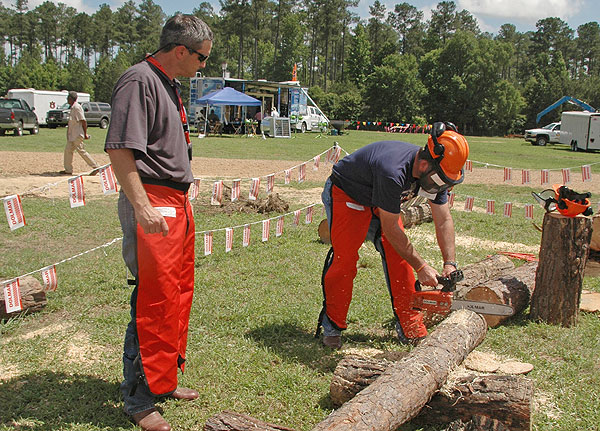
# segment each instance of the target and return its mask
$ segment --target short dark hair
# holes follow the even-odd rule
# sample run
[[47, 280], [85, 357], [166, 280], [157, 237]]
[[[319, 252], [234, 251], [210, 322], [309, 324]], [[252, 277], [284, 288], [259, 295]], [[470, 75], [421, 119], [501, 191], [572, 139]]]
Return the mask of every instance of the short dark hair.
[[160, 48], [169, 51], [178, 45], [183, 45], [190, 48], [194, 48], [206, 40], [212, 41], [214, 36], [212, 31], [208, 25], [202, 20], [194, 15], [184, 14], [177, 14], [167, 20], [163, 27], [160, 39]]

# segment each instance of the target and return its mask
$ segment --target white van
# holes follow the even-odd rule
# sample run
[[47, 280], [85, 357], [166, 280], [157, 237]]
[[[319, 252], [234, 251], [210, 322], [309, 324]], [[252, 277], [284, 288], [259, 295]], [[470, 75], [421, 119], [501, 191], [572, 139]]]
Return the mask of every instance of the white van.
[[596, 150], [600, 149], [600, 113], [595, 113], [584, 111], [567, 111], [562, 113], [561, 122], [561, 126], [560, 143], [569, 145], [573, 151], [584, 150]]
[[[7, 94], [7, 98], [19, 98], [25, 100], [29, 106], [35, 108], [35, 112], [38, 120], [38, 125], [46, 125], [46, 120], [48, 111], [59, 108], [67, 103], [68, 90], [58, 91], [36, 90], [32, 88], [27, 89], [10, 89]], [[90, 93], [78, 93], [78, 102], [90, 102]]]
[[295, 124], [295, 128], [303, 133], [307, 131], [315, 130], [319, 130], [320, 125], [324, 125], [329, 122], [318, 108], [313, 106], [306, 106], [300, 110], [300, 114], [298, 120]]

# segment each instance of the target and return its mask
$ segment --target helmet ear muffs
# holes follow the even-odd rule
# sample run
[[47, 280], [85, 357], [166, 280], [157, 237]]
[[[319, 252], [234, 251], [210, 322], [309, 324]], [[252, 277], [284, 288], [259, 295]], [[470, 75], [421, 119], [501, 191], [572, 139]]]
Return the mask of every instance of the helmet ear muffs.
[[437, 122], [433, 124], [431, 135], [434, 144], [433, 147], [433, 152], [432, 157], [438, 157], [443, 158], [444, 152], [444, 146], [438, 142], [437, 138], [443, 134], [446, 130], [446, 124], [443, 122]]

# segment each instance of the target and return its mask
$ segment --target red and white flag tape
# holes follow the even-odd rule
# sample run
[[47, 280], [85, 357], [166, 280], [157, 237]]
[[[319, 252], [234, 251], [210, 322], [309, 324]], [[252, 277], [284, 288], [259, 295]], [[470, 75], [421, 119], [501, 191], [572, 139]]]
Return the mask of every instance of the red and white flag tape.
[[229, 252], [232, 250], [233, 244], [233, 228], [226, 228], [225, 231], [226, 236], [225, 247], [225, 252]]
[[448, 202], [449, 208], [453, 208], [455, 198], [455, 194], [454, 192], [450, 192], [449, 194], [448, 192]]
[[269, 240], [270, 223], [270, 219], [268, 219], [262, 221], [262, 241], [265, 242]]
[[57, 275], [55, 265], [51, 265], [46, 267], [41, 270], [41, 274], [44, 286], [45, 291], [55, 291], [57, 287]]
[[465, 170], [467, 172], [473, 172], [473, 165], [471, 160], [467, 160], [465, 163], [464, 171]]
[[547, 169], [542, 169], [541, 172], [541, 185], [545, 185], [549, 183], [549, 170]]
[[201, 183], [201, 179], [199, 178], [195, 178], [193, 183], [190, 184], [189, 193], [188, 191], [189, 200], [192, 201], [196, 200], [199, 194], [200, 185]]
[[296, 226], [300, 225], [299, 224], [301, 210], [295, 210], [294, 213], [293, 224]]
[[570, 168], [563, 168], [562, 171], [563, 184], [567, 184], [571, 182], [570, 175]]
[[269, 194], [273, 192], [274, 188], [274, 186], [275, 174], [271, 174], [267, 176], [266, 194], [267, 193]]
[[285, 176], [284, 183], [286, 184], [290, 184], [291, 180], [291, 169], [286, 169], [284, 172]]
[[284, 216], [280, 216], [277, 220], [276, 227], [276, 237], [280, 237], [283, 233], [284, 225]]
[[251, 201], [257, 200], [260, 190], [260, 178], [252, 178], [251, 180], [251, 184], [249, 194], [249, 198], [247, 198]]
[[232, 181], [231, 196], [231, 202], [235, 202], [236, 201], [240, 198], [241, 194], [241, 179], [235, 179]]
[[19, 283], [19, 279], [17, 279], [4, 285], [4, 296], [6, 313], [11, 313], [16, 312], [22, 310], [21, 296], [20, 292]]
[[309, 224], [312, 223], [314, 211], [314, 205], [311, 205], [306, 209], [305, 224]]
[[487, 200], [486, 207], [486, 212], [488, 215], [492, 215], [495, 214], [495, 201], [493, 200]]
[[511, 182], [512, 180], [512, 168], [510, 167], [504, 167], [504, 182]]
[[318, 155], [313, 158], [313, 171], [318, 171], [320, 163], [321, 156], [319, 155]]
[[13, 195], [3, 198], [5, 212], [9, 226], [12, 231], [17, 229], [26, 225], [25, 218], [21, 202], [19, 195]]
[[250, 243], [251, 233], [251, 225], [249, 224], [245, 224], [243, 230], [243, 244], [242, 242], [243, 247], [248, 247]]
[[533, 204], [526, 204], [525, 207], [525, 218], [528, 219], [533, 219]]
[[305, 181], [306, 177], [306, 162], [300, 165], [299, 168], [298, 183], [301, 183]]
[[68, 184], [70, 196], [70, 204], [71, 208], [79, 207], [85, 205], [85, 198], [83, 178], [80, 174], [80, 176], [74, 177], [68, 179]]
[[472, 211], [474, 202], [474, 197], [468, 196], [467, 195], [465, 202], [465, 208], [464, 206], [465, 211]]
[[531, 176], [530, 175], [530, 170], [528, 169], [522, 169], [522, 184], [529, 184]]
[[505, 202], [504, 205], [504, 210], [503, 215], [506, 217], [511, 218], [512, 216], [512, 203], [508, 202]]
[[211, 232], [206, 232], [204, 235], [204, 254], [205, 256], [210, 255], [212, 254], [213, 246], [213, 233]]
[[220, 180], [213, 183], [213, 187], [211, 199], [211, 205], [218, 206], [222, 205], [223, 191], [223, 182], [224, 181]]
[[117, 192], [117, 183], [115, 175], [111, 164], [107, 166], [100, 169], [100, 176], [102, 184], [103, 193], [106, 195], [108, 194], [112, 194]]
[[592, 165], [585, 165], [581, 166], [582, 177], [582, 181], [585, 182], [592, 181], [591, 166]]
[[329, 163], [334, 164], [338, 162], [341, 154], [341, 147], [337, 146], [333, 146], [335, 147], [332, 147], [328, 150], [327, 155], [326, 161]]

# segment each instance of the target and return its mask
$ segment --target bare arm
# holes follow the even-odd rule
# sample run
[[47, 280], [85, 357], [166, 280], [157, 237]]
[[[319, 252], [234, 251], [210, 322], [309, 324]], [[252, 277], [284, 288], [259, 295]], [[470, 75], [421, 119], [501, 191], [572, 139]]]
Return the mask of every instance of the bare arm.
[[125, 194], [131, 203], [134, 209], [136, 219], [146, 234], [161, 233], [165, 236], [168, 234], [169, 228], [163, 216], [151, 205], [136, 168], [134, 155], [132, 150], [126, 149], [109, 149], [107, 151], [113, 167], [114, 172]]
[[89, 139], [90, 137], [87, 132], [87, 121], [84, 119], [80, 121], [84, 134], [84, 139]]
[[379, 209], [379, 215], [383, 231], [386, 237], [390, 242], [398, 254], [410, 264], [417, 272], [417, 276], [419, 280], [423, 285], [432, 286], [437, 286], [438, 282], [436, 277], [439, 275], [435, 269], [426, 263], [424, 259], [420, 256], [402, 229], [398, 226], [399, 215]]
[[[450, 212], [448, 204], [439, 205], [429, 202], [432, 212], [433, 219], [436, 231], [436, 236], [439, 247], [445, 262], [456, 260], [455, 247], [455, 233], [453, 221]], [[457, 268], [451, 265], [445, 265], [442, 274], [443, 276], [447, 276]]]

